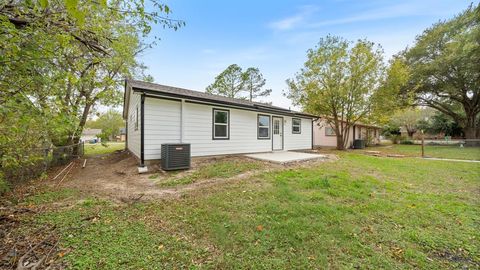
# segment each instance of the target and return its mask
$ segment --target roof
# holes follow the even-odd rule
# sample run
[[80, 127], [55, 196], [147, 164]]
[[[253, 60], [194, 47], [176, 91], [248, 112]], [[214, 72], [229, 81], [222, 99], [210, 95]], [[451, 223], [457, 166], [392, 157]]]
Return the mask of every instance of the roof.
[[253, 102], [248, 100], [228, 97], [197, 91], [181, 88], [158, 84], [135, 80], [126, 80], [124, 106], [124, 118], [126, 118], [126, 110], [125, 106], [128, 106], [127, 100], [129, 99], [129, 94], [127, 90], [132, 89], [135, 91], [153, 95], [159, 95], [200, 101], [207, 102], [217, 103], [251, 109], [251, 110], [301, 116], [306, 117], [317, 118], [316, 116], [309, 114], [295, 111], [276, 106], [258, 102]]
[[87, 128], [83, 130], [82, 134], [83, 136], [88, 135], [97, 135], [102, 133], [102, 129], [93, 129]]
[[[360, 122], [357, 121], [354, 125], [357, 126], [361, 126], [365, 127], [378, 129], [382, 129], [382, 128], [373, 124], [367, 124]], [[332, 120], [335, 118], [331, 117], [321, 116], [323, 117], [319, 117], [319, 119], [325, 119]], [[345, 122], [347, 121], [343, 121], [341, 122]]]

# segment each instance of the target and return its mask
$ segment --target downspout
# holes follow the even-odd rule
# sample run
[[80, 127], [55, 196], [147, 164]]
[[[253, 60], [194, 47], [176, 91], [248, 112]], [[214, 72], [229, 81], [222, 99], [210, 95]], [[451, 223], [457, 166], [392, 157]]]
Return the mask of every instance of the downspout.
[[144, 111], [145, 95], [146, 94], [142, 93], [141, 98], [141, 108], [140, 112], [141, 116], [141, 162], [140, 166], [143, 167], [145, 166], [144, 151], [144, 129]]
[[311, 148], [313, 151], [314, 147], [314, 138], [315, 140], [314, 131], [314, 122], [320, 119], [320, 117], [316, 117], [318, 118], [312, 118], [311, 127]]
[[180, 133], [180, 143], [184, 143], [185, 137], [184, 131], [185, 129], [184, 124], [185, 126], [185, 100], [183, 99], [181, 99], [181, 116]]
[[353, 125], [353, 135], [352, 144], [355, 145], [354, 143], [355, 139], [356, 131], [356, 125]]

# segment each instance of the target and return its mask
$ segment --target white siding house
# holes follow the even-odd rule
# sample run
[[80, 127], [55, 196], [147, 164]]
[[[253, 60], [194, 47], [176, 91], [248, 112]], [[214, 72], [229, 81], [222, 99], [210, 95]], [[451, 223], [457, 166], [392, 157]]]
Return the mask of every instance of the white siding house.
[[124, 116], [127, 122], [127, 148], [139, 159], [142, 164], [161, 158], [161, 145], [165, 143], [189, 143], [191, 147], [191, 156], [199, 156], [237, 154], [276, 151], [311, 149], [313, 145], [313, 138], [312, 133], [314, 116], [264, 104], [214, 95], [190, 90], [137, 81], [127, 80], [125, 89]]

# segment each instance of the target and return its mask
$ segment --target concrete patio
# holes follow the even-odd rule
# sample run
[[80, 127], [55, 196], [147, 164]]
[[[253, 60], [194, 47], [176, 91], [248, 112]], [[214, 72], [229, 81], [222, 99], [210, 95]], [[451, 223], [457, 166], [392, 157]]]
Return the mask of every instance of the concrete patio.
[[258, 153], [254, 154], [250, 154], [244, 155], [250, 158], [266, 161], [283, 164], [293, 162], [317, 159], [325, 159], [326, 157], [325, 155], [317, 154], [304, 153], [300, 152], [282, 151], [274, 151], [276, 152]]

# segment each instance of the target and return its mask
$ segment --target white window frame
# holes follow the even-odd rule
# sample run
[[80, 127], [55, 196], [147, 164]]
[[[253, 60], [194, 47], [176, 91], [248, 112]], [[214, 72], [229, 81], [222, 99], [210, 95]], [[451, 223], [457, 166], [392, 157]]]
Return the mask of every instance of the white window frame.
[[[225, 109], [215, 109], [214, 107], [212, 114], [212, 139], [215, 140], [229, 140], [230, 138], [230, 124], [229, 126], [230, 120], [230, 111]], [[227, 113], [227, 123], [217, 123], [215, 122], [216, 116], [215, 118], [216, 112], [220, 112]], [[215, 131], [215, 126], [218, 126], [226, 126], [226, 136], [216, 136]]]
[[[269, 115], [262, 114], [258, 114], [257, 117], [257, 139], [270, 139], [271, 137], [271, 116]], [[260, 117], [268, 117], [268, 126], [260, 126]], [[268, 130], [267, 134], [269, 135], [267, 136], [260, 136], [260, 131], [261, 127], [262, 129], [266, 129]]]
[[[292, 134], [301, 134], [301, 124], [302, 122], [301, 118], [292, 118]], [[298, 120], [299, 121], [298, 125], [295, 125], [295, 120]], [[293, 130], [295, 129], [293, 128], [298, 127], [298, 131]]]

